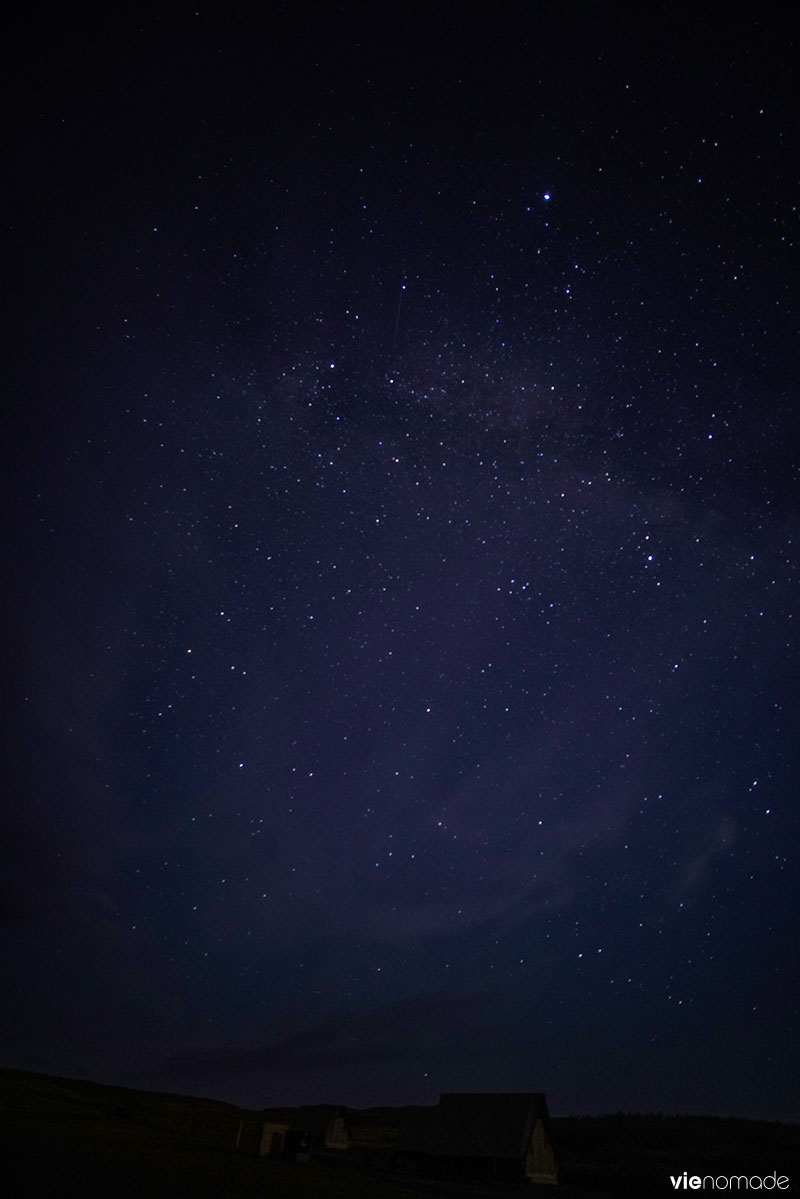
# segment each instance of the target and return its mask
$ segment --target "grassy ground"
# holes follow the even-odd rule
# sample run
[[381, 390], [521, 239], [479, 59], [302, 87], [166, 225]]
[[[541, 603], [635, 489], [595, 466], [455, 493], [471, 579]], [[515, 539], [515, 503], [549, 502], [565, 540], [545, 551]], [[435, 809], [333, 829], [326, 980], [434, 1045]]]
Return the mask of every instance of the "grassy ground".
[[0, 1135], [0, 1176], [7, 1182], [3, 1190], [17, 1199], [163, 1199], [313, 1199], [406, 1199], [410, 1193], [392, 1182], [349, 1175], [327, 1163], [313, 1161], [305, 1166], [244, 1155], [205, 1146], [196, 1146], [123, 1132], [115, 1135], [91, 1133], [65, 1135], [54, 1128], [39, 1130], [37, 1137], [7, 1126]]
[[374, 1177], [347, 1167], [348, 1157], [335, 1161], [314, 1160], [302, 1165], [257, 1156], [264, 1113], [249, 1112], [215, 1101], [134, 1091], [0, 1070], [0, 1189], [14, 1199], [230, 1199], [487, 1199], [546, 1196], [550, 1199], [642, 1199], [675, 1194], [669, 1174], [766, 1175], [774, 1170], [790, 1177], [789, 1193], [800, 1191], [800, 1130], [797, 1126], [699, 1117], [620, 1116], [556, 1119], [551, 1124], [563, 1181], [558, 1189], [521, 1186], [497, 1190], [478, 1184], [434, 1183], [408, 1176]]
[[670, 1175], [682, 1175], [684, 1171], [699, 1176], [766, 1176], [774, 1171], [790, 1178], [789, 1195], [800, 1191], [800, 1128], [795, 1125], [708, 1117], [623, 1114], [613, 1116], [555, 1119], [551, 1130], [559, 1152], [564, 1180], [577, 1187], [602, 1190], [621, 1199], [677, 1194], [669, 1180]]

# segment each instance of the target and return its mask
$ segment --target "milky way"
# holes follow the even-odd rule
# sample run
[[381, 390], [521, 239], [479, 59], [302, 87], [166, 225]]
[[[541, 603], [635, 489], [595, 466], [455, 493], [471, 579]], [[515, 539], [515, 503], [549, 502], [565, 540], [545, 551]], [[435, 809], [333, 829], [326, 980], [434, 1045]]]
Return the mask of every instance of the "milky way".
[[241, 1101], [427, 1102], [444, 1090], [546, 1090], [554, 1111], [686, 1110], [797, 1118], [797, 671], [793, 614], [797, 588], [795, 142], [788, 40], [745, 24], [677, 30], [509, 13], [488, 25], [399, 15], [391, 30], [343, 15], [257, 27], [188, 12], [171, 23], [108, 24], [87, 44], [70, 28], [19, 36], [16, 94], [11, 464], [11, 705], [3, 939], [14, 982], [3, 992], [4, 1064]]

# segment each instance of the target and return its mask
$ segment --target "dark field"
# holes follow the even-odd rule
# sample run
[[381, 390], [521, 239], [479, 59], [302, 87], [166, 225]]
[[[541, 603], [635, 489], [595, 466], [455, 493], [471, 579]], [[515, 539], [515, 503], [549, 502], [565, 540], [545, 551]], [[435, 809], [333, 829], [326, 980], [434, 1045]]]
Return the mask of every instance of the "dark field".
[[[438, 1182], [363, 1172], [349, 1164], [353, 1155], [314, 1159], [306, 1166], [257, 1156], [263, 1115], [213, 1101], [147, 1093], [0, 1070], [0, 1172], [4, 1193], [19, 1199], [70, 1196], [93, 1199], [253, 1199], [257, 1196], [281, 1199], [322, 1196], [326, 1199], [411, 1199], [416, 1196], [467, 1196], [472, 1199], [553, 1194], [553, 1188]], [[789, 1177], [789, 1188], [775, 1194], [800, 1194], [800, 1130], [797, 1126], [712, 1118], [619, 1115], [593, 1118], [557, 1118], [552, 1121], [553, 1136], [560, 1159], [563, 1184], [555, 1193], [566, 1199], [599, 1199], [603, 1196], [651, 1196], [693, 1193], [672, 1188], [669, 1174], [766, 1175], [775, 1171]]]

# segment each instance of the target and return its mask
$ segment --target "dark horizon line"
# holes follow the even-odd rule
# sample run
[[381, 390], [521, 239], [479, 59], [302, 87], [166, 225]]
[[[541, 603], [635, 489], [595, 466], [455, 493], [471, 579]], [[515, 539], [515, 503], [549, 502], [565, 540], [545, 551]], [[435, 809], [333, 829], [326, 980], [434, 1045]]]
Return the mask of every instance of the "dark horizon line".
[[[389, 1102], [360, 1106], [343, 1103], [318, 1102], [288, 1103], [277, 1102], [258, 1108], [250, 1108], [219, 1098], [174, 1091], [129, 1086], [124, 1084], [103, 1082], [93, 1078], [67, 1076], [48, 1073], [44, 1071], [0, 1065], [0, 1076], [15, 1075], [74, 1085], [81, 1085], [157, 1098], [174, 1099], [217, 1104], [240, 1114], [255, 1116], [275, 1110], [298, 1110], [302, 1107], [326, 1106], [343, 1108], [347, 1111], [362, 1112], [388, 1109], [397, 1111], [430, 1107], [437, 1105], [417, 1103], [395, 1104]], [[605, 1112], [575, 1112], [560, 1114], [549, 1113], [550, 1120], [596, 1120], [620, 1118], [681, 1120], [699, 1120], [777, 1125], [784, 1127], [800, 1127], [800, 1120], [741, 1116], [731, 1113], [725, 1116], [698, 1112], [637, 1111], [619, 1109]], [[439, 1091], [439, 1095], [444, 1094], [543, 1094], [547, 1097], [547, 1091], [481, 1091], [477, 1092], [451, 1091]]]

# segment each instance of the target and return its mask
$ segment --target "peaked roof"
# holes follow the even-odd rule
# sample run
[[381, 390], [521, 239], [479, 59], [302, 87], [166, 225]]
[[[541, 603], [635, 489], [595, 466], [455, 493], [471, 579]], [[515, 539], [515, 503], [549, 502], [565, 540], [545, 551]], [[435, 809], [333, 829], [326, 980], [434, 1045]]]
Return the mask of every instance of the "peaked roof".
[[547, 1119], [546, 1097], [541, 1093], [443, 1093], [436, 1107], [410, 1113], [399, 1134], [396, 1146], [397, 1150], [440, 1156], [521, 1159], [526, 1155], [536, 1118]]

